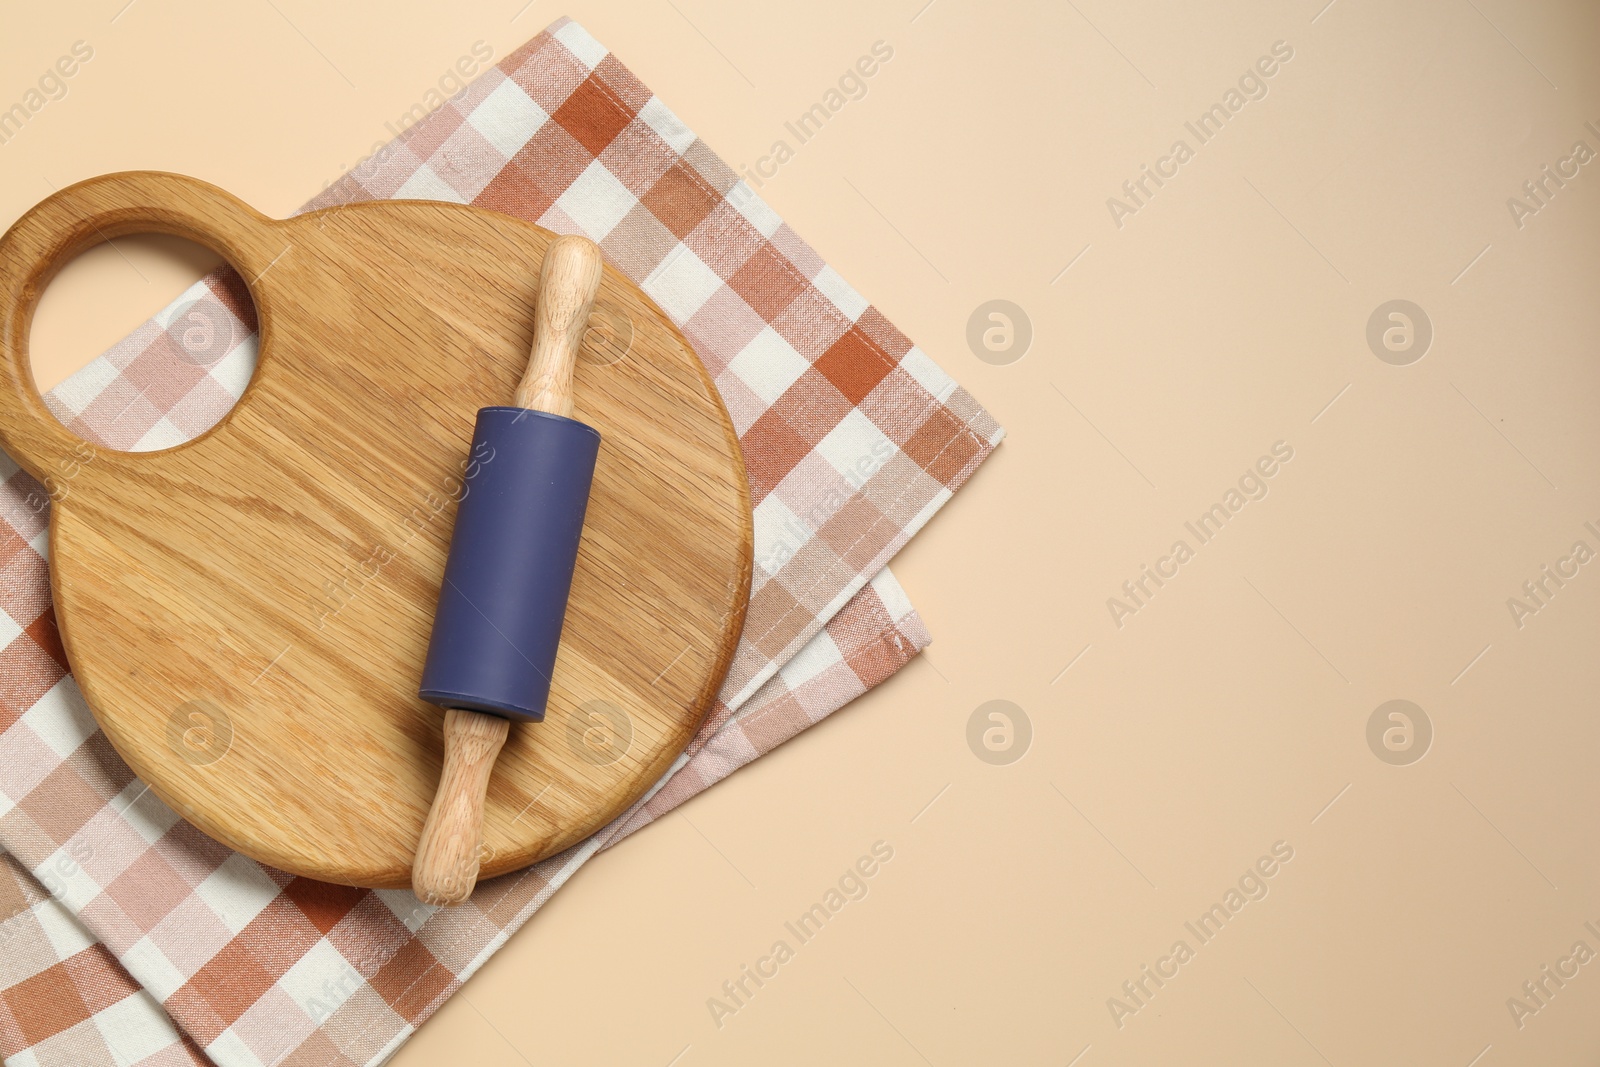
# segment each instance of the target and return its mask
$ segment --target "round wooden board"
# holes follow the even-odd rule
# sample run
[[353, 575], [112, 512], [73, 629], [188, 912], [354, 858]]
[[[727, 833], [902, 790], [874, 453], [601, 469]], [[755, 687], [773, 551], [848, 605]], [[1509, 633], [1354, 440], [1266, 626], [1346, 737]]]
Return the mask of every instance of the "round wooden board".
[[[440, 772], [442, 712], [415, 696], [478, 407], [508, 403], [529, 354], [538, 271], [550, 232], [508, 217], [447, 203], [380, 201], [270, 221], [216, 188], [175, 176], [140, 172], [97, 178], [62, 191], [26, 214], [0, 242], [0, 445], [52, 491], [51, 566], [56, 613], [77, 682], [111, 743], [156, 795], [211, 836], [260, 861], [309, 878], [368, 887], [403, 887]], [[751, 513], [739, 442], [713, 383], [684, 339], [646, 295], [608, 266], [576, 377], [576, 415], [604, 436], [546, 720], [514, 727], [488, 787], [483, 877], [514, 870], [572, 845], [612, 819], [661, 777], [692, 736], [722, 682], [744, 620], [752, 561]], [[26, 341], [36, 297], [54, 271], [86, 246], [133, 231], [177, 234], [216, 249], [247, 279], [260, 321], [260, 364], [244, 396], [216, 428], [165, 452], [127, 453], [86, 445], [49, 416], [30, 377]]]

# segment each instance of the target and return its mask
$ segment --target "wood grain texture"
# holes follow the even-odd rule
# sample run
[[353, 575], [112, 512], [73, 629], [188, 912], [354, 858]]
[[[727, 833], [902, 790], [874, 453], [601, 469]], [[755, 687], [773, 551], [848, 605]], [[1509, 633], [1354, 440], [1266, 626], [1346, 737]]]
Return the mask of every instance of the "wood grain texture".
[[[441, 769], [441, 713], [415, 696], [462, 477], [468, 457], [476, 409], [512, 396], [532, 342], [538, 269], [551, 233], [472, 207], [424, 202], [368, 202], [272, 221], [216, 188], [178, 176], [141, 172], [100, 177], [63, 190], [28, 213], [0, 240], [0, 445], [52, 491], [51, 570], [57, 618], [80, 687], [112, 744], [158, 796], [210, 835], [265, 863], [318, 880], [402, 888]], [[743, 625], [752, 561], [751, 511], [738, 439], [706, 370], [658, 307], [608, 267], [577, 371], [574, 415], [604, 435], [545, 723], [512, 726], [487, 790], [482, 877], [508, 872], [570, 846], [618, 814], [666, 771], [714, 699]], [[157, 453], [123, 453], [85, 444], [46, 410], [28, 370], [27, 333], [40, 290], [71, 256], [97, 242], [136, 231], [175, 234], [214, 248], [247, 280], [260, 318], [260, 364], [242, 399], [218, 425], [192, 442]]]
[[[480, 865], [484, 804], [489, 776], [510, 729], [508, 719], [459, 707], [446, 710], [444, 728], [444, 764], [438, 788], [425, 821], [412, 866], [412, 890], [426, 904], [451, 907], [467, 900], [475, 886]], [[515, 395], [516, 406], [566, 417], [574, 410], [574, 371], [603, 271], [601, 249], [585, 237], [564, 234], [550, 242], [541, 262], [532, 353]], [[545, 551], [543, 544], [522, 545], [528, 553]]]

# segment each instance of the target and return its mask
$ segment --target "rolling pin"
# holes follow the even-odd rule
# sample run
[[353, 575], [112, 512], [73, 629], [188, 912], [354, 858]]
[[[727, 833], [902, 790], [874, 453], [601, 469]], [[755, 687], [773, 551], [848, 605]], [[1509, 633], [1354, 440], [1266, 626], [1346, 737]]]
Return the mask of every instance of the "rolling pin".
[[476, 470], [467, 478], [458, 509], [418, 695], [444, 709], [444, 759], [440, 783], [423, 828], [412, 871], [414, 893], [427, 904], [445, 906], [463, 902], [474, 888], [479, 870], [484, 806], [489, 777], [513, 721], [541, 722], [544, 715], [600, 440], [598, 431], [572, 418], [573, 368], [603, 271], [597, 245], [580, 236], [561, 236], [548, 245], [541, 268], [531, 359], [515, 393], [515, 407], [491, 406], [478, 411], [472, 449]]

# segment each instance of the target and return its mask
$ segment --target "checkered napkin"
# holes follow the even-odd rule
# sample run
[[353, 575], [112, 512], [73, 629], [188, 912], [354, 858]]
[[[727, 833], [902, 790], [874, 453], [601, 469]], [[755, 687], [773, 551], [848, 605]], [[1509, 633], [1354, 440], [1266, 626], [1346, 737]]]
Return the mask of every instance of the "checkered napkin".
[[[483, 883], [463, 907], [435, 912], [404, 891], [366, 891], [317, 883], [263, 867], [203, 836], [147, 792], [97, 730], [68, 671], [49, 604], [45, 537], [49, 495], [7, 461], [0, 476], [0, 846], [0, 1049], [11, 1063], [371, 1064], [385, 1059], [587, 859], [884, 680], [929, 640], [884, 563], [974, 471], [1001, 438], [1001, 429], [965, 392], [850, 288], [623, 66], [577, 24], [562, 19], [308, 205], [312, 208], [377, 198], [421, 198], [473, 203], [598, 240], [608, 259], [646, 289], [687, 335], [717, 382], [743, 443], [754, 502], [757, 562], [746, 628], [724, 689], [690, 747], [648, 796], [594, 837], [529, 869]], [[238, 278], [220, 271], [46, 398], [58, 416], [85, 439], [119, 449], [168, 448], [211, 427], [242, 392], [255, 363], [255, 327]]]

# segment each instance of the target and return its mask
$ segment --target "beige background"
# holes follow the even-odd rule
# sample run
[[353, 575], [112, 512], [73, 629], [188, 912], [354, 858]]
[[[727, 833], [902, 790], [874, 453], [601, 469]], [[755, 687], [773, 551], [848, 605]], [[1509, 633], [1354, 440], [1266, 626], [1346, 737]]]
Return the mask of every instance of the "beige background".
[[[847, 278], [997, 413], [1011, 437], [971, 485], [893, 564], [937, 639], [933, 649], [885, 686], [591, 864], [401, 1051], [394, 1063], [889, 1064], [1579, 1064], [1599, 1054], [1600, 962], [1587, 965], [1519, 1029], [1506, 1002], [1581, 939], [1600, 952], [1600, 867], [1595, 846], [1600, 564], [1589, 564], [1519, 630], [1506, 601], [1580, 539], [1600, 551], [1600, 373], [1594, 362], [1600, 164], [1590, 164], [1519, 230], [1505, 201], [1582, 139], [1600, 151], [1600, 15], [1592, 4], [1481, 0], [977, 4], [967, 0], [769, 5], [692, 0], [323, 4], [301, 0], [109, 0], [8, 10], [0, 43], [0, 101], [7, 104], [80, 38], [96, 55], [0, 155], [0, 220], [10, 221], [56, 186], [105, 171], [145, 167], [191, 172], [285, 215], [353, 163], [479, 39], [501, 57], [562, 13], [583, 21], [730, 162], [750, 165], [878, 39], [896, 53], [869, 87], [759, 190]], [[209, 258], [171, 243], [128, 241], [87, 254], [53, 285], [34, 333], [40, 379], [50, 385], [165, 303]], [[878, 839], [895, 851], [869, 888], [719, 1029], [706, 1004]], [[1280, 439], [1295, 455], [1235, 519], [1119, 630], [1105, 604]], [[1295, 57], [1120, 230], [1106, 205], [1279, 39]], [[1435, 729], [1430, 752], [1408, 767], [1380, 762], [1365, 739], [1373, 709], [1397, 697], [1420, 705]], [[1421, 361], [1393, 367], [1367, 349], [1367, 317], [1395, 297], [1425, 308], [1436, 335]], [[1008, 767], [980, 762], [965, 741], [973, 709], [994, 698], [1014, 701], [1032, 721], [1032, 748]], [[967, 349], [967, 318], [994, 297], [1024, 308], [1035, 336], [1021, 361], [992, 367]], [[1184, 930], [1279, 840], [1295, 855], [1209, 945]], [[1106, 1002], [1182, 937], [1196, 956], [1119, 1030]]]

